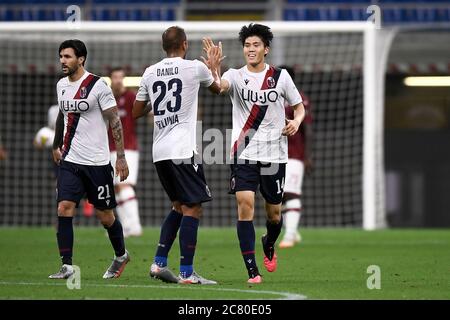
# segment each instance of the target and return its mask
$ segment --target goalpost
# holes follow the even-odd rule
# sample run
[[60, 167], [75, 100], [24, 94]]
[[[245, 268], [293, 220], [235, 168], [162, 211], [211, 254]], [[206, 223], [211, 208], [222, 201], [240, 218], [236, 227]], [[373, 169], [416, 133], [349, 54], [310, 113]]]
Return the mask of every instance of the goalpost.
[[[385, 62], [389, 46], [378, 43], [376, 26], [368, 22], [260, 22], [268, 25], [274, 33], [274, 40], [267, 61], [275, 65], [291, 65], [295, 68], [297, 86], [310, 100], [313, 114], [315, 168], [315, 172], [304, 180], [302, 201], [304, 208], [301, 224], [309, 226], [327, 226], [362, 227], [368, 231], [385, 226], [383, 147], [383, 93]], [[222, 41], [225, 56], [222, 69], [241, 67], [244, 63], [241, 46], [237, 39], [240, 28], [250, 22], [81, 22], [78, 29], [67, 23], [0, 23], [0, 102], [2, 110], [0, 117], [0, 135], [9, 152], [9, 159], [0, 164], [0, 174], [2, 190], [0, 225], [48, 225], [55, 217], [54, 185], [49, 152], [34, 150], [32, 144], [34, 134], [45, 125], [48, 108], [56, 102], [55, 84], [61, 76], [57, 48], [64, 39], [75, 38], [83, 40], [88, 48], [86, 67], [88, 71], [105, 76], [112, 67], [124, 66], [129, 75], [140, 76], [146, 67], [165, 57], [161, 47], [161, 33], [170, 26], [179, 25], [185, 29], [189, 42], [188, 59], [200, 59], [202, 37], [210, 36], [216, 41]], [[146, 225], [158, 225], [170, 205], [159, 185], [151, 160], [152, 127], [145, 121], [139, 121], [138, 131], [141, 154], [140, 171], [137, 188], [141, 219]], [[236, 212], [234, 200], [228, 193], [229, 166], [216, 164], [205, 167], [205, 174], [215, 200], [205, 206], [204, 224], [214, 226], [233, 225]], [[217, 97], [200, 90], [199, 115], [203, 129], [214, 128], [224, 132], [231, 127], [231, 104], [228, 97]], [[261, 225], [264, 221], [261, 202], [257, 201], [255, 221]], [[90, 220], [79, 217], [79, 224], [93, 224]], [[199, 143], [208, 144], [207, 140], [200, 135]]]

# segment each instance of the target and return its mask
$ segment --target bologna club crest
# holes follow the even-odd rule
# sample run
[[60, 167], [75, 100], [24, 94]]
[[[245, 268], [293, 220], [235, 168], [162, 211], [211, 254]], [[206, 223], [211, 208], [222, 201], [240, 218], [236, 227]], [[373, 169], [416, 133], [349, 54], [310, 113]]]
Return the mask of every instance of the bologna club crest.
[[274, 88], [276, 85], [275, 79], [272, 77], [268, 77], [267, 80], [267, 84], [268, 88]]
[[82, 87], [80, 90], [80, 96], [82, 99], [86, 98], [87, 94], [87, 90], [86, 87]]

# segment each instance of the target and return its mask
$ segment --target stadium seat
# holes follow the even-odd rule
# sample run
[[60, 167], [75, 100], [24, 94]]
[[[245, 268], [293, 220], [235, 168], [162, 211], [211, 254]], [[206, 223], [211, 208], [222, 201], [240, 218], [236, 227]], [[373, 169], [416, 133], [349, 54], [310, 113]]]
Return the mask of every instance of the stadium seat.
[[288, 21], [292, 21], [301, 20], [299, 19], [298, 18], [298, 12], [299, 11], [290, 9], [286, 9], [284, 10], [283, 11], [283, 20]]
[[102, 10], [97, 9], [92, 12], [92, 20], [97, 21], [109, 21], [110, 19], [110, 15], [109, 10], [100, 9]]
[[418, 22], [417, 11], [417, 9], [401, 9], [401, 21], [404, 22]]
[[438, 9], [436, 15], [436, 21], [439, 22], [449, 22], [450, 20], [450, 9]]
[[352, 20], [352, 13], [350, 9], [338, 9], [338, 20], [345, 21]]
[[431, 8], [423, 8], [425, 9], [418, 10], [418, 21], [421, 22], [428, 22], [435, 21], [436, 17], [436, 11], [438, 10]]
[[142, 10], [140, 9], [134, 9], [129, 12], [129, 19], [132, 21], [142, 21], [143, 19]]
[[313, 8], [311, 9], [306, 9], [305, 12], [305, 20], [310, 21], [315, 21], [320, 20], [320, 18], [319, 9]]
[[0, 12], [0, 20], [3, 21], [14, 21], [14, 11], [11, 9], [5, 9]]
[[161, 21], [161, 10], [149, 10], [149, 20], [154, 21]]
[[176, 20], [176, 13], [174, 9], [168, 9], [170, 10], [166, 10], [164, 15], [163, 16], [163, 20], [172, 21]]

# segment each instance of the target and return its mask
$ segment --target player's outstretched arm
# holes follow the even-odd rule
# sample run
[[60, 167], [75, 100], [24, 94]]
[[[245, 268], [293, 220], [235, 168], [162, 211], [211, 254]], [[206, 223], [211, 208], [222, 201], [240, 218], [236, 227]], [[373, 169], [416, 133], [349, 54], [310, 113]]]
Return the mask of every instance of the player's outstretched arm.
[[216, 94], [220, 94], [221, 92], [221, 83], [220, 72], [221, 54], [221, 50], [217, 47], [211, 47], [208, 51], [208, 61], [205, 62], [206, 65], [209, 65], [214, 81], [209, 87], [210, 91]]
[[286, 119], [286, 125], [283, 129], [282, 134], [287, 136], [291, 136], [295, 134], [298, 130], [299, 127], [305, 116], [305, 109], [303, 103], [300, 103], [291, 107], [294, 109], [294, 118], [295, 119], [291, 120]]
[[132, 114], [134, 119], [136, 119], [146, 115], [147, 114], [152, 110], [151, 104], [147, 101], [143, 101], [135, 100], [133, 105]]
[[220, 41], [218, 46], [214, 44], [213, 39], [207, 37], [202, 40], [203, 44], [203, 51], [205, 51], [207, 58], [201, 57], [203, 61], [211, 71], [215, 81], [209, 88], [212, 92], [218, 94], [222, 94], [228, 91], [230, 87], [229, 82], [225, 80], [220, 78], [221, 72], [221, 62], [227, 57], [223, 55], [222, 43]]
[[64, 124], [64, 117], [61, 111], [59, 111], [56, 121], [55, 126], [55, 133], [53, 143], [52, 152], [53, 156], [53, 160], [59, 165], [60, 161], [62, 158], [62, 154], [60, 148], [62, 144], [63, 140]]
[[103, 111], [103, 115], [109, 122], [116, 148], [117, 152], [116, 168], [116, 176], [120, 176], [120, 181], [124, 181], [128, 176], [129, 172], [128, 167], [125, 156], [124, 149], [124, 145], [122, 124], [120, 118], [118, 114], [118, 110], [117, 106], [116, 106]]

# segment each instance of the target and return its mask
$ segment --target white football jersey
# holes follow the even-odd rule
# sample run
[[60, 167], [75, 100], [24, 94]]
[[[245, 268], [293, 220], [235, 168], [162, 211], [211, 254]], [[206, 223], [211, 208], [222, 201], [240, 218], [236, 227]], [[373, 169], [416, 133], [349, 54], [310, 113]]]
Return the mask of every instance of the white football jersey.
[[196, 127], [198, 103], [198, 93], [200, 85], [208, 87], [215, 81], [210, 71], [203, 63], [197, 60], [186, 60], [179, 57], [167, 58], [145, 69], [136, 98], [139, 101], [151, 101], [154, 115], [153, 156], [153, 162], [172, 159], [186, 159], [192, 157], [196, 149]]
[[107, 131], [108, 121], [102, 116], [102, 111], [116, 106], [116, 101], [110, 88], [105, 81], [98, 76], [86, 72], [78, 81], [72, 82], [66, 77], [59, 80], [57, 84], [57, 92], [59, 109], [64, 115], [64, 120], [63, 155], [63, 159], [67, 161], [79, 164], [96, 166], [105, 165], [110, 162], [110, 155]]
[[233, 120], [231, 158], [237, 157], [243, 159], [266, 162], [286, 163], [288, 159], [287, 148], [287, 137], [282, 135], [282, 130], [286, 124], [284, 107], [286, 100], [289, 105], [295, 105], [302, 102], [302, 98], [292, 79], [286, 70], [273, 67], [266, 64], [265, 69], [260, 73], [250, 72], [246, 66], [239, 69], [230, 69], [223, 74], [222, 78], [230, 83], [229, 93], [233, 108]]

